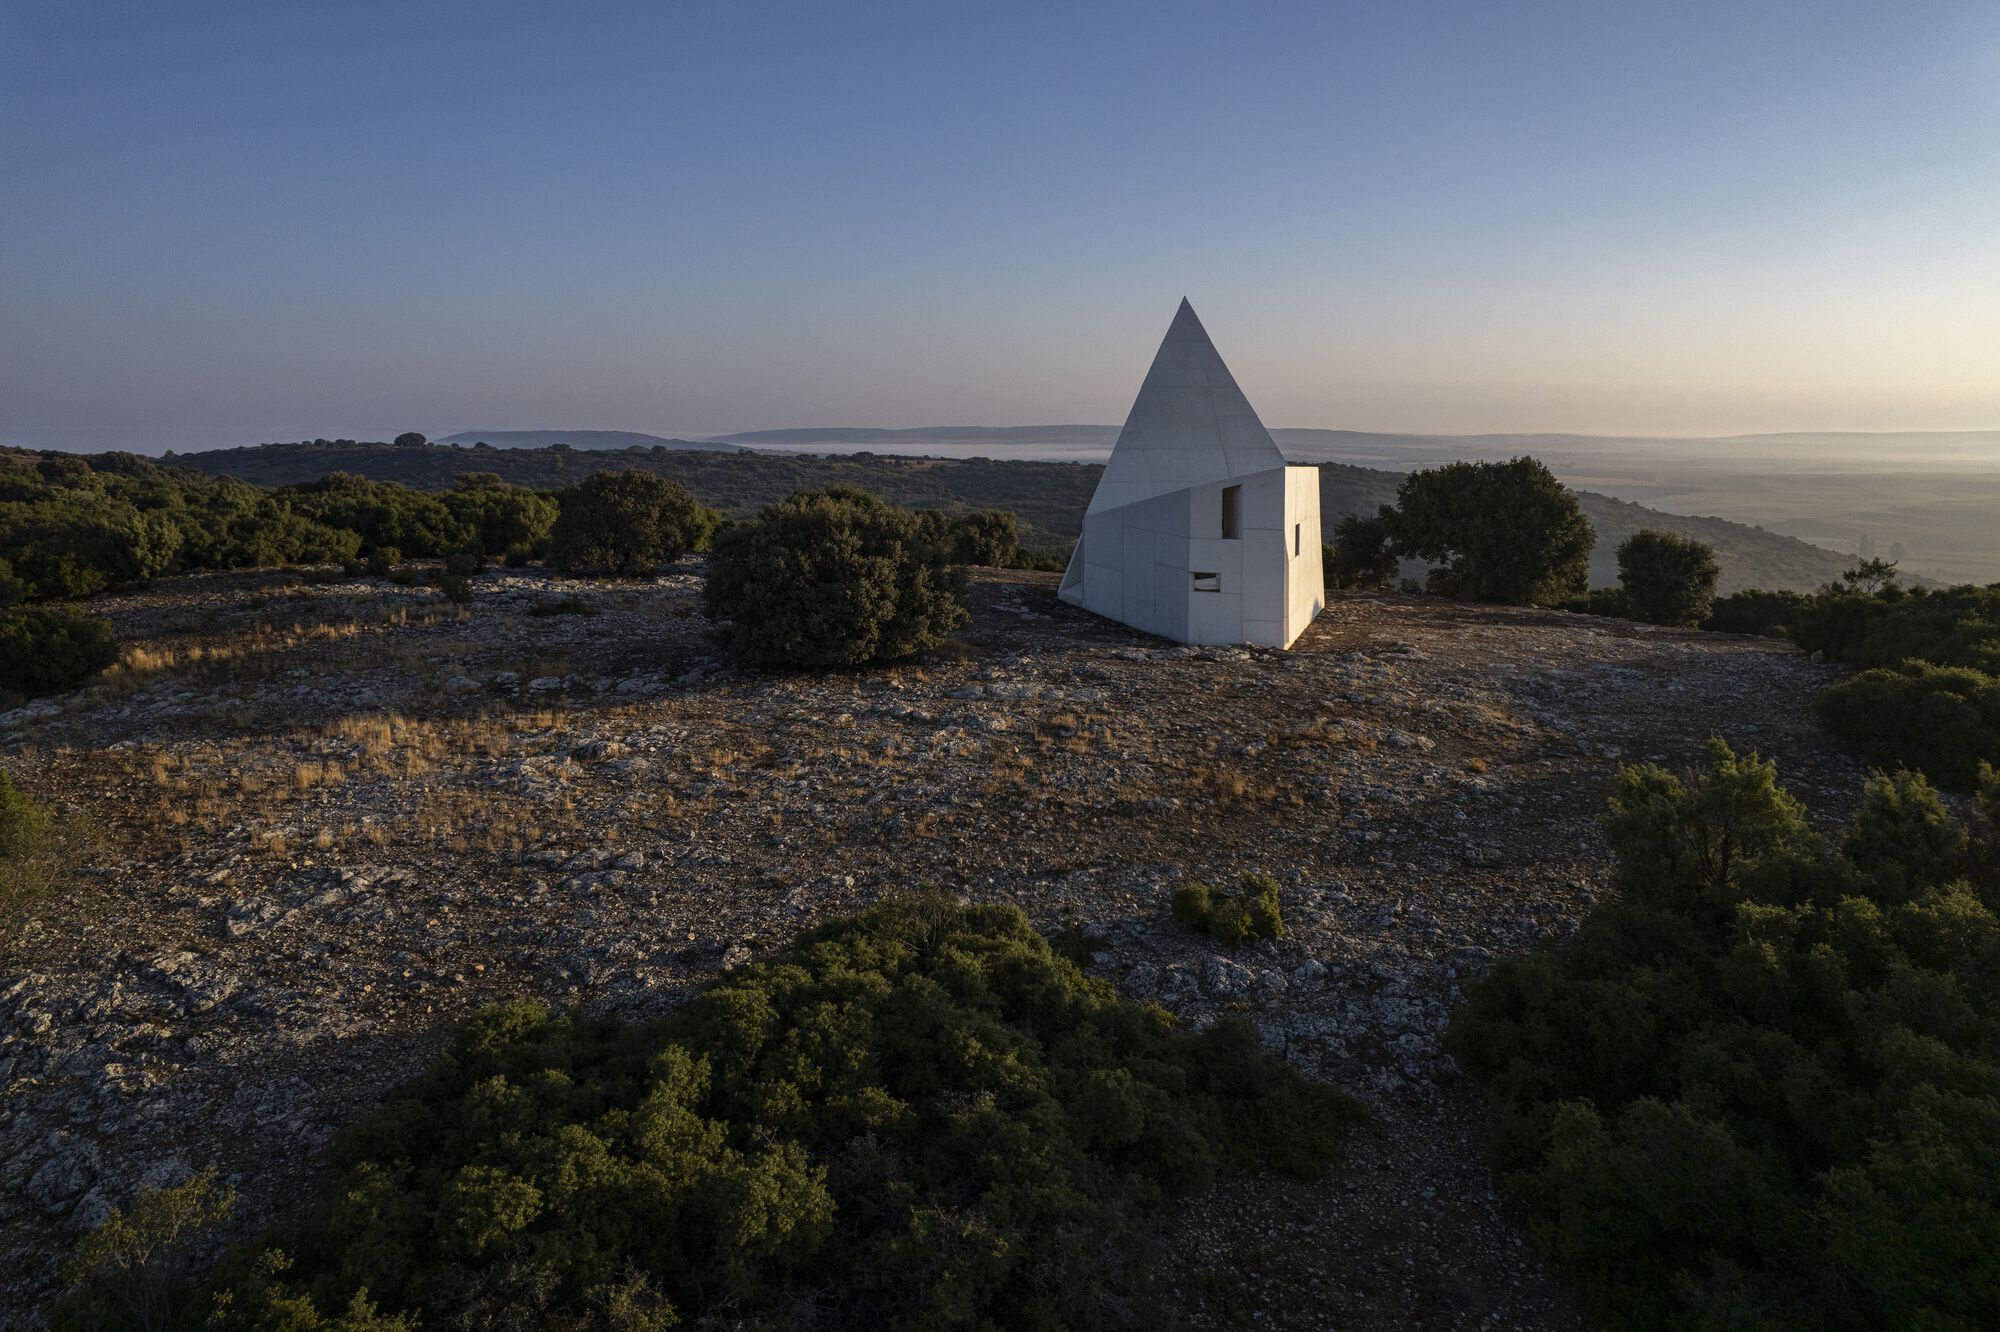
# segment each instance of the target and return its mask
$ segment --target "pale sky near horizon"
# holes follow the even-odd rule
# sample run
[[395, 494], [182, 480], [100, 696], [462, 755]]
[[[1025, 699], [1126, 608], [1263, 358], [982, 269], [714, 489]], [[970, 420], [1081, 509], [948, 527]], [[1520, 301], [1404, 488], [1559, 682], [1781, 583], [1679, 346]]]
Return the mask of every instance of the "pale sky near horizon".
[[1953, 3], [843, 5], [94, 3], [90, 0], [0, 0], [0, 444], [153, 449], [473, 428], [626, 428], [673, 435], [808, 426], [1120, 422], [1180, 297], [1189, 296], [1267, 424], [1393, 431], [1714, 434], [1777, 430], [2000, 429], [2000, 5]]

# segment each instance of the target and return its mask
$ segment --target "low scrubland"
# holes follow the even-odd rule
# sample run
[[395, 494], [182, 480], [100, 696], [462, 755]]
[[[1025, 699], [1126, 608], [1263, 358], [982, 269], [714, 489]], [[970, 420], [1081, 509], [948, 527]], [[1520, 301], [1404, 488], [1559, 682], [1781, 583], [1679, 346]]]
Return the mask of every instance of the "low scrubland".
[[1623, 771], [1604, 823], [1617, 858], [1616, 894], [1589, 913], [1574, 938], [1501, 964], [1469, 994], [1446, 1046], [1484, 1087], [1501, 1116], [1494, 1155], [1505, 1180], [1529, 1205], [1538, 1242], [1567, 1266], [1610, 1324], [1626, 1328], [1979, 1328], [2000, 1317], [2000, 1038], [2000, 867], [1992, 822], [2000, 792], [1989, 772], [1979, 826], [1970, 834], [1916, 775], [1877, 776], [1852, 822], [1836, 836], [1815, 832], [1770, 765], [1716, 743], [1703, 769], [1682, 777], [1649, 765]]
[[[87, 681], [119, 659], [109, 621], [89, 615], [85, 598], [171, 575], [268, 567], [339, 566], [345, 573], [429, 584], [455, 605], [472, 604], [469, 581], [495, 562], [517, 567], [539, 560], [577, 576], [645, 577], [690, 551], [706, 551], [725, 521], [680, 484], [642, 469], [592, 469], [564, 490], [538, 490], [508, 483], [493, 472], [464, 472], [439, 493], [343, 473], [269, 489], [125, 454], [77, 455], [0, 450], [0, 702], [63, 692]], [[1050, 558], [1021, 551], [1015, 515], [999, 510], [914, 514], [853, 490], [821, 492], [856, 514], [859, 495], [874, 506], [864, 523], [849, 517], [842, 530], [876, 532], [867, 559], [900, 561], [898, 605], [884, 618], [874, 591], [880, 569], [828, 547], [827, 564], [813, 573], [832, 609], [777, 630], [772, 642], [734, 636], [738, 654], [770, 664], [830, 665], [893, 657], [933, 646], [952, 626], [950, 566], [978, 563], [1040, 567]], [[794, 516], [823, 502], [795, 496], [736, 528], [729, 553], [791, 549], [793, 563], [821, 558], [798, 543], [824, 534], [799, 528]], [[908, 569], [936, 566], [932, 591], [910, 594]], [[744, 586], [752, 593], [776, 593], [777, 567], [768, 565]]]
[[1710, 625], [1791, 638], [1800, 648], [1858, 668], [1856, 674], [1825, 689], [1816, 706], [1830, 732], [1882, 763], [1909, 767], [1948, 787], [1969, 791], [1976, 784], [1982, 764], [2000, 764], [2000, 586], [1904, 589], [1896, 584], [1887, 566], [1860, 566], [1846, 582], [1809, 597], [1754, 595], [1719, 602]]
[[[176, 1242], [133, 1243], [133, 1218], [118, 1216], [73, 1268], [78, 1287], [53, 1320], [58, 1328], [141, 1328], [134, 1305], [217, 1328], [376, 1329], [429, 1327], [1038, 1328], [1158, 1326], [1162, 1305], [1147, 1276], [1154, 1225], [1165, 1208], [1228, 1175], [1269, 1171], [1310, 1179], [1335, 1157], [1355, 1111], [1345, 1098], [1260, 1050], [1249, 1026], [1233, 1019], [1191, 1035], [1158, 1007], [1130, 1004], [1059, 956], [1017, 910], [922, 897], [899, 899], [807, 934], [785, 953], [726, 976], [662, 1022], [628, 1023], [516, 1002], [470, 1019], [431, 1070], [341, 1137], [318, 1204], [303, 1223], [240, 1245], [201, 1283], [160, 1279], [183, 1263]], [[132, 1217], [179, 1220], [216, 1211], [215, 1181], [198, 1176], [166, 1204], [150, 1199]]]

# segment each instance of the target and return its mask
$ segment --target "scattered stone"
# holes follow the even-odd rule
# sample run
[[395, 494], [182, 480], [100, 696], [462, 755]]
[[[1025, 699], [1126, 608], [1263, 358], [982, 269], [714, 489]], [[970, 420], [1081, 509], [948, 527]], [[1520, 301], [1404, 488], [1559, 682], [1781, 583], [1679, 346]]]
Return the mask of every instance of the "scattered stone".
[[[1835, 673], [1777, 642], [1675, 631], [1608, 634], [1593, 619], [1391, 596], [1339, 596], [1289, 655], [1162, 645], [1059, 603], [1049, 574], [978, 571], [960, 646], [920, 664], [819, 675], [740, 672], [714, 654], [694, 560], [659, 581], [581, 584], [529, 569], [479, 577], [480, 616], [427, 618], [428, 592], [365, 579], [312, 587], [317, 609], [274, 613], [246, 574], [172, 580], [94, 600], [131, 645], [231, 643], [275, 621], [370, 627], [259, 654], [255, 670], [160, 671], [120, 693], [86, 691], [0, 715], [10, 775], [62, 798], [117, 835], [75, 884], [22, 919], [0, 993], [0, 1326], [46, 1304], [73, 1234], [134, 1193], [212, 1164], [238, 1177], [247, 1225], [310, 1193], [327, 1134], [421, 1070], [453, 1023], [487, 1003], [524, 997], [629, 1017], [661, 1015], [721, 970], [741, 967], [827, 919], [916, 886], [1022, 907], [1050, 935], [1071, 920], [1101, 943], [1089, 970], [1201, 1030], [1231, 1013], [1250, 1017], [1265, 1048], [1365, 1099], [1375, 1116], [1358, 1168], [1313, 1186], [1258, 1182], [1189, 1204], [1188, 1225], [1213, 1228], [1212, 1253], [1316, 1218], [1346, 1242], [1386, 1232], [1446, 1269], [1538, 1271], [1513, 1218], [1489, 1206], [1476, 1102], [1438, 1045], [1453, 1006], [1494, 961], [1569, 934], [1604, 886], [1609, 856], [1593, 817], [1621, 755], [1686, 764], [1710, 732], [1753, 738], [1818, 814], [1842, 817], [1865, 771], [1818, 732], [1809, 699]], [[1244, 868], [1279, 878], [1287, 936], [1228, 949], [1168, 921], [1167, 895], [1188, 878], [1226, 885]], [[1369, 1325], [1374, 1312], [1328, 1293], [1261, 1304], [1259, 1326]], [[1483, 1325], [1562, 1327], [1548, 1286]], [[597, 616], [527, 616], [526, 608], [581, 588]], [[1346, 1267], [1341, 1258], [1296, 1264], [1303, 1282]]]

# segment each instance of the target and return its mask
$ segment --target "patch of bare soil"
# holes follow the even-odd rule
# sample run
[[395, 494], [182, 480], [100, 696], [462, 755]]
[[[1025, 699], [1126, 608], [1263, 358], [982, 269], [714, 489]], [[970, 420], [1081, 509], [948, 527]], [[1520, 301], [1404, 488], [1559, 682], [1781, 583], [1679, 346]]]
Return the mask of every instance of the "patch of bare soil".
[[[1105, 939], [1098, 972], [1198, 1025], [1243, 1010], [1272, 1050], [1357, 1094], [1374, 1114], [1348, 1160], [1315, 1185], [1240, 1182], [1192, 1204], [1175, 1221], [1164, 1275], [1195, 1326], [1418, 1328], [1574, 1326], [1570, 1299], [1494, 1189], [1479, 1152], [1484, 1110], [1437, 1045], [1462, 986], [1501, 956], [1568, 933], [1604, 886], [1609, 860], [1594, 819], [1620, 762], [1689, 762], [1710, 732], [1777, 758], [1787, 784], [1824, 816], [1850, 808], [1863, 767], [1821, 738], [1806, 704], [1830, 673], [1777, 643], [1399, 596], [1339, 597], [1291, 653], [1176, 647], [1061, 605], [1049, 575], [980, 572], [962, 649], [919, 665], [826, 676], [742, 674], [719, 657], [698, 614], [699, 567], [641, 584], [577, 583], [523, 571], [479, 578], [470, 610], [379, 580], [319, 584], [246, 576], [178, 580], [101, 602], [134, 650], [107, 683], [0, 717], [0, 756], [19, 780], [96, 830], [90, 865], [0, 944], [0, 1323], [24, 1325], [52, 1294], [67, 1245], [135, 1190], [214, 1163], [238, 1182], [245, 1228], [299, 1205], [332, 1130], [422, 1067], [453, 1022], [481, 1004], [518, 995], [642, 1016], [678, 1002], [707, 977], [788, 942], [801, 928], [916, 884], [1018, 903], [1049, 929], [1072, 920]], [[1278, 877], [1290, 933], [1283, 941], [1225, 949], [1172, 923], [1166, 898], [1184, 877], [1226, 881], [1248, 868]]]

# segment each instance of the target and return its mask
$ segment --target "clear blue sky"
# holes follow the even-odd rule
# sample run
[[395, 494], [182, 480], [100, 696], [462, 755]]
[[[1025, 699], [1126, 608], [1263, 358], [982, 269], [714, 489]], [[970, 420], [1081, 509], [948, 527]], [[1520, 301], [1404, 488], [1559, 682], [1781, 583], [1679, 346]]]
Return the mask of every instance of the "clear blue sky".
[[677, 434], [796, 425], [1119, 421], [1179, 297], [1190, 295], [1267, 423], [1376, 429], [1647, 432], [2000, 426], [2000, 6], [1985, 4], [964, 5], [171, 3], [0, 0], [0, 442], [159, 447], [418, 429], [615, 426]]

